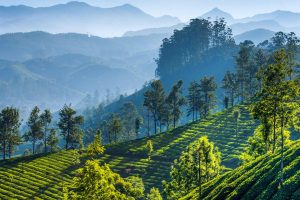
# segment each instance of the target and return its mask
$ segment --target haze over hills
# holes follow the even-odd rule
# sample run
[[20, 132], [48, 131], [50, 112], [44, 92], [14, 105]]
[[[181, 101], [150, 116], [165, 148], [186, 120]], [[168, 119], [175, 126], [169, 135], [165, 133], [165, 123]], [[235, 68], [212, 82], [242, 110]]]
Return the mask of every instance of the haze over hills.
[[13, 105], [21, 107], [25, 105], [29, 108], [35, 105], [55, 109], [59, 109], [63, 104], [68, 103], [76, 104], [88, 94], [92, 94], [99, 91], [99, 101], [103, 99], [107, 89], [113, 94], [117, 91], [128, 92], [137, 88], [143, 84], [143, 80], [126, 69], [112, 68], [103, 64], [97, 59], [86, 56], [75, 54], [69, 54], [60, 56], [41, 59], [33, 59], [22, 63], [18, 62], [5, 61], [1, 61], [0, 66], [0, 91], [2, 95], [0, 102], [0, 106]]
[[131, 5], [127, 4], [121, 6], [110, 8], [106, 8], [94, 7], [82, 2], [74, 2], [76, 1], [65, 4], [61, 4], [49, 7], [42, 7], [34, 8], [26, 6], [10, 6], [8, 7], [0, 6], [0, 26], [6, 29], [1, 29], [0, 34], [6, 33], [17, 32], [44, 31], [52, 33], [67, 33], [71, 32], [95, 35], [105, 37], [121, 36], [123, 32], [148, 28], [170, 26], [180, 23], [179, 18], [168, 16], [154, 17]]
[[[241, 34], [258, 29], [264, 29], [273, 32], [283, 31], [284, 32], [294, 32], [298, 34], [300, 33], [300, 27], [294, 22], [299, 21], [300, 17], [300, 13], [295, 13], [287, 11], [275, 11], [270, 13], [254, 15], [255, 16], [240, 19], [236, 19], [229, 13], [223, 11], [218, 8], [215, 8], [198, 17], [201, 18], [216, 20], [214, 19], [224, 18], [227, 23], [232, 30], [234, 35], [239, 39]], [[151, 29], [145, 29], [137, 31], [131, 31], [124, 34], [124, 36], [128, 36], [147, 35], [155, 33], [159, 33], [170, 34], [176, 29], [180, 30], [185, 24], [177, 24], [179, 25], [166, 27]], [[261, 39], [258, 34], [253, 38], [256, 43], [262, 42], [263, 40], [268, 39], [265, 34], [261, 35]], [[247, 39], [252, 39], [251, 37]]]
[[235, 36], [234, 38], [237, 44], [238, 43], [242, 42], [246, 40], [250, 40], [255, 43], [253, 44], [258, 44], [264, 41], [270, 39], [273, 35], [274, 37], [275, 32], [265, 29], [256, 29], [249, 31]]

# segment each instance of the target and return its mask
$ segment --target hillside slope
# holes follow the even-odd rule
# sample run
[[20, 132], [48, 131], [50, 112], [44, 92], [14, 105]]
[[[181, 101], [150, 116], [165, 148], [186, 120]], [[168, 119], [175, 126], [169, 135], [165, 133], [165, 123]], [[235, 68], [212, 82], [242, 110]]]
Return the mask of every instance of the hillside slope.
[[[169, 180], [169, 174], [172, 163], [189, 144], [204, 135], [208, 135], [209, 139], [214, 142], [222, 153], [223, 166], [234, 168], [239, 165], [239, 161], [237, 157], [241, 152], [246, 144], [247, 139], [252, 133], [257, 124], [254, 120], [251, 119], [248, 112], [245, 107], [241, 107], [241, 115], [237, 137], [234, 136], [235, 132], [235, 124], [232, 118], [232, 109], [209, 116], [207, 119], [185, 125], [177, 128], [169, 132], [159, 134], [151, 137], [154, 145], [154, 153], [150, 162], [147, 158], [147, 153], [144, 148], [148, 138], [112, 145], [108, 147], [104, 155], [98, 156], [101, 161], [109, 164], [113, 170], [119, 173], [124, 177], [135, 175], [141, 177], [145, 183], [146, 191], [155, 186], [162, 189], [161, 180]], [[55, 154], [49, 154], [45, 156], [36, 156], [24, 158], [20, 158], [10, 161], [4, 162], [0, 162], [0, 199], [7, 199], [16, 198], [21, 199], [30, 199], [34, 197], [45, 199], [60, 199], [62, 194], [62, 185], [70, 182], [75, 169], [80, 165], [74, 165], [74, 151], [63, 151]], [[80, 157], [82, 165], [88, 159], [84, 153]], [[25, 193], [22, 191], [29, 191]]]
[[[265, 200], [272, 199], [276, 200], [291, 199], [300, 199], [300, 147], [300, 140], [297, 140], [288, 147], [286, 147], [284, 154], [284, 183], [282, 188], [279, 187], [280, 181], [280, 154], [269, 155], [263, 156], [248, 164], [242, 166], [215, 179], [211, 181], [203, 186], [203, 194], [201, 199], [205, 199], [209, 200], [214, 199], [237, 199], [244, 200], [249, 199]], [[181, 200], [194, 199], [199, 199], [199, 190], [196, 189]]]

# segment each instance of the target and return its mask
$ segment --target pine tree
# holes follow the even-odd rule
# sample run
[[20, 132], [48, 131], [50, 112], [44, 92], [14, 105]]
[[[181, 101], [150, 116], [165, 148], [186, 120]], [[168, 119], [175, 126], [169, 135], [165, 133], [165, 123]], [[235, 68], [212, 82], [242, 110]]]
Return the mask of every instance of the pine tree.
[[35, 150], [36, 144], [39, 140], [43, 139], [43, 128], [41, 119], [39, 115], [40, 109], [36, 106], [35, 106], [30, 114], [29, 118], [27, 122], [27, 126], [29, 127], [29, 130], [25, 133], [23, 137], [26, 142], [29, 141], [32, 143], [32, 153], [35, 154]]
[[69, 144], [79, 143], [80, 137], [80, 125], [82, 125], [84, 121], [84, 120], [83, 116], [78, 115], [77, 117], [76, 112], [76, 111], [71, 108], [71, 106], [64, 105], [64, 106], [59, 112], [59, 116], [60, 118], [58, 124], [59, 129], [60, 127], [62, 137], [65, 141], [65, 149], [68, 150], [69, 148]]

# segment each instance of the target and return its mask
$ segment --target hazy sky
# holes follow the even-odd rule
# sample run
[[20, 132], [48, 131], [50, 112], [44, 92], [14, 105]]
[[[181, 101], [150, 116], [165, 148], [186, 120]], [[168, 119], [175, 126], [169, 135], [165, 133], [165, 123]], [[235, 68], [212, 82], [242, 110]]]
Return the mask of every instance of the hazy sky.
[[[287, 10], [296, 12], [300, 12], [300, 0], [84, 0], [89, 4], [101, 7], [111, 7], [120, 5], [128, 3], [140, 8], [146, 12], [152, 15], [157, 16], [165, 15], [166, 14], [179, 17], [181, 20], [185, 21], [191, 18], [196, 17], [206, 12], [215, 7], [217, 7], [232, 14], [236, 18], [240, 18], [244, 17], [251, 16], [258, 13], [270, 12], [276, 10]], [[36, 7], [41, 6], [47, 6], [55, 4], [68, 2], [71, 0], [0, 0], [0, 5], [16, 5], [23, 4]]]

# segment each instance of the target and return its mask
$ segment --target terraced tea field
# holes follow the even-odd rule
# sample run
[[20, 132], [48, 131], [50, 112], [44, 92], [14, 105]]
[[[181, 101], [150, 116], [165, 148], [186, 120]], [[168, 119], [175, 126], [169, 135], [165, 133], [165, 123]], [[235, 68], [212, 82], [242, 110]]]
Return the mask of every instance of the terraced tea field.
[[[246, 165], [244, 165], [213, 180], [204, 185], [203, 184], [202, 199], [206, 200], [217, 199], [225, 199], [232, 200], [230, 199], [253, 200], [267, 200], [271, 199], [278, 200], [288, 199], [292, 200], [296, 200], [300, 199], [300, 145], [300, 140], [294, 142], [288, 147], [286, 149], [284, 153], [284, 175], [283, 173], [284, 180], [283, 185], [280, 189], [280, 153], [263, 156], [252, 162]], [[200, 191], [197, 188], [181, 200], [198, 200]]]
[[[169, 180], [169, 174], [172, 163], [190, 143], [204, 135], [208, 135], [209, 139], [214, 142], [221, 152], [223, 163], [226, 167], [235, 168], [239, 165], [238, 156], [246, 145], [247, 139], [253, 132], [257, 124], [250, 116], [245, 107], [241, 107], [241, 116], [238, 125], [238, 135], [235, 134], [236, 125], [233, 119], [231, 109], [211, 115], [206, 119], [179, 127], [171, 131], [155, 135], [150, 138], [153, 142], [154, 148], [152, 159], [148, 161], [146, 152], [144, 148], [148, 138], [127, 142], [109, 146], [104, 155], [98, 158], [103, 162], [109, 163], [112, 169], [120, 174], [124, 177], [132, 175], [140, 176], [143, 180], [147, 191], [154, 186], [161, 189], [161, 180]], [[74, 165], [75, 155], [73, 151], [63, 151], [58, 153], [24, 158], [18, 158], [11, 161], [0, 162], [0, 199], [10, 199], [14, 198], [19, 199], [60, 199], [62, 195], [62, 188], [63, 184], [67, 184], [71, 181], [73, 172], [81, 165]], [[83, 165], [87, 157], [83, 154], [79, 156]]]

